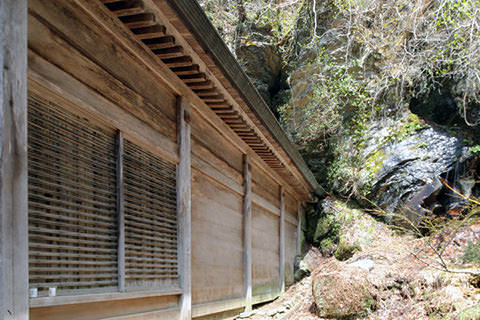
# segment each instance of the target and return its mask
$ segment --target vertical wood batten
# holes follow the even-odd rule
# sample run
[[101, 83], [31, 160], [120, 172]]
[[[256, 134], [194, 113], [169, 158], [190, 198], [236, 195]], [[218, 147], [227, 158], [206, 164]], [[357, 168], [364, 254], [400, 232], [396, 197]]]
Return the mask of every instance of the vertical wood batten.
[[182, 290], [182, 295], [180, 301], [180, 320], [191, 320], [191, 156], [190, 133], [190, 107], [188, 101], [182, 97], [177, 97], [177, 137], [179, 162], [177, 170], [177, 205], [178, 227], [178, 256], [180, 285]]
[[301, 255], [302, 253], [302, 232], [303, 208], [302, 204], [299, 204], [298, 208], [297, 227], [297, 231], [296, 250], [296, 255]]
[[117, 200], [117, 208], [118, 230], [118, 285], [120, 293], [125, 291], [125, 221], [124, 198], [124, 170], [123, 166], [124, 146], [124, 139], [123, 135], [121, 131], [117, 131], [116, 144], [116, 176], [117, 182], [116, 186]]
[[243, 159], [243, 170], [244, 188], [243, 211], [243, 220], [244, 228], [243, 226], [244, 235], [243, 233], [244, 245], [244, 285], [245, 307], [245, 311], [252, 311], [252, 250], [252, 218], [251, 195], [251, 175], [250, 162], [248, 156], [244, 154]]
[[285, 289], [285, 200], [284, 189], [282, 185], [280, 188], [280, 233], [279, 231], [280, 239], [280, 243], [279, 247], [280, 249], [279, 256], [279, 260], [280, 266], [279, 264], [280, 282], [280, 292], [284, 293]]
[[28, 319], [28, 195], [27, 178], [28, 174], [27, 163], [27, 0], [5, 0], [0, 2], [0, 62], [2, 67], [0, 93], [1, 108], [0, 113], [0, 319], [14, 319], [19, 320]]

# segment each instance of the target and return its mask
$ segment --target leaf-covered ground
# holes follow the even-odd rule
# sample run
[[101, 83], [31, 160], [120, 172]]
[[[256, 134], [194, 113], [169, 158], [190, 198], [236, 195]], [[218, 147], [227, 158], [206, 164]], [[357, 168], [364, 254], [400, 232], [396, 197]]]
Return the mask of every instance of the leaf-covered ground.
[[[281, 297], [269, 304], [256, 309], [251, 314], [243, 314], [237, 319], [265, 320], [291, 319], [295, 320], [320, 319], [312, 293], [313, 278], [325, 276], [333, 272], [343, 274], [342, 270], [354, 268], [360, 265], [366, 269], [366, 277], [374, 290], [374, 300], [369, 305], [366, 313], [352, 318], [357, 319], [384, 320], [391, 319], [417, 320], [426, 319], [480, 319], [480, 277], [471, 275], [480, 271], [477, 265], [468, 261], [478, 261], [480, 257], [478, 242], [480, 238], [480, 223], [473, 221], [469, 225], [455, 230], [447, 228], [440, 232], [427, 238], [420, 238], [396, 232], [389, 227], [366, 214], [340, 205], [338, 209], [339, 214], [348, 216], [342, 228], [342, 237], [350, 237], [356, 239], [361, 245], [361, 250], [345, 261], [339, 261], [334, 257], [324, 257], [317, 248], [311, 247], [305, 255], [304, 262], [309, 265], [312, 274], [290, 287]], [[329, 294], [348, 294], [350, 288], [346, 287], [333, 286], [327, 290]], [[444, 247], [441, 257], [451, 272], [445, 271], [438, 255]]]

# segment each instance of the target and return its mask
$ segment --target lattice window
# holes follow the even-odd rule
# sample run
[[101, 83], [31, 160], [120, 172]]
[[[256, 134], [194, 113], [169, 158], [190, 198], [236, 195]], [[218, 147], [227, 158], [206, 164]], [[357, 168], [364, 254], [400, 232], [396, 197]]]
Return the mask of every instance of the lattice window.
[[[30, 288], [38, 291], [30, 293], [33, 298], [52, 295], [50, 288], [55, 288], [55, 295], [71, 295], [101, 292], [115, 292], [123, 289], [123, 279], [125, 279], [125, 291], [132, 291], [178, 287], [176, 192], [176, 166], [124, 139], [117, 140], [118, 134], [116, 130], [97, 125], [35, 95], [30, 94], [28, 115], [29, 131], [29, 263]], [[123, 166], [123, 176], [119, 178], [120, 169], [119, 165]]]
[[127, 288], [156, 288], [167, 286], [178, 285], [177, 256], [177, 228], [176, 205], [176, 168], [174, 164], [167, 162], [147, 151], [146, 151], [125, 139], [124, 168], [125, 230], [125, 275]]
[[48, 288], [56, 288], [56, 295], [78, 294], [84, 292], [109, 291], [116, 290], [118, 274], [117, 267], [117, 244], [115, 138], [115, 132], [95, 125], [90, 122], [36, 96], [30, 95], [28, 116], [29, 162], [29, 265], [30, 287], [38, 289], [38, 297], [48, 295]]

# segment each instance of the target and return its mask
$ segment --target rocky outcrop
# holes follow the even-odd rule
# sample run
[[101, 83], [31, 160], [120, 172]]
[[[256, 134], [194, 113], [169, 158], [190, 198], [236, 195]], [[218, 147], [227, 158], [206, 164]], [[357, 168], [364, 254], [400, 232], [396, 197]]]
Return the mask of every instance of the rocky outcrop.
[[282, 59], [278, 48], [275, 44], [275, 40], [270, 25], [257, 25], [249, 22], [242, 29], [242, 35], [235, 52], [238, 59], [247, 75], [249, 76], [254, 85], [268, 105], [272, 105], [274, 97], [281, 88]]
[[[331, 193], [361, 199], [366, 198], [365, 205], [377, 205], [386, 211], [397, 213], [401, 210], [415, 220], [427, 212], [442, 214], [461, 211], [464, 202], [449, 191], [442, 183], [443, 179], [463, 193], [478, 195], [480, 187], [473, 182], [480, 176], [478, 168], [468, 157], [466, 142], [471, 145], [480, 144], [480, 106], [470, 104], [462, 117], [459, 98], [464, 90], [462, 82], [442, 84], [441, 90], [433, 90], [420, 97], [415, 94], [416, 87], [400, 93], [387, 88], [371, 99], [372, 88], [378, 87], [378, 80], [388, 58], [388, 51], [378, 52], [358, 38], [346, 36], [348, 19], [340, 14], [332, 14], [332, 2], [324, 1], [316, 9], [316, 38], [312, 38], [313, 16], [301, 15], [297, 24], [295, 41], [298, 45], [294, 66], [288, 79], [291, 90], [291, 97], [287, 109], [285, 126], [293, 137], [299, 137], [306, 160], [319, 181], [327, 186]], [[373, 112], [364, 118], [351, 119], [357, 114], [366, 113], [376, 108], [381, 109], [381, 113]], [[411, 112], [418, 115], [421, 120], [409, 121], [414, 117]]]
[[440, 179], [447, 176], [447, 173], [455, 169], [455, 165], [467, 156], [468, 148], [464, 147], [463, 143], [459, 138], [430, 127], [415, 132], [399, 141], [393, 141], [389, 138], [391, 134], [387, 127], [373, 127], [364, 135], [367, 137], [366, 148], [361, 150], [362, 157], [366, 160], [367, 168], [362, 169], [362, 177], [364, 185], [369, 184], [371, 191], [368, 196], [372, 202], [389, 212], [397, 212], [403, 209], [410, 218], [421, 217], [427, 209], [433, 209], [433, 205], [442, 205], [446, 211], [457, 204], [451, 199], [450, 203], [424, 203], [425, 199], [429, 198], [438, 193], [444, 187]]

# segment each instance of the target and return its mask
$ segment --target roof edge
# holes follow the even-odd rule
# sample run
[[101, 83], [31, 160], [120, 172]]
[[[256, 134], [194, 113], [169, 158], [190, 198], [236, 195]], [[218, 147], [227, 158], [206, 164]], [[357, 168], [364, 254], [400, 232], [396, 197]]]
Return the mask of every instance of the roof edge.
[[222, 70], [224, 74], [236, 88], [247, 104], [286, 152], [305, 179], [313, 189], [317, 195], [323, 195], [325, 192], [319, 184], [301, 156], [280, 125], [270, 109], [266, 104], [241, 67], [197, 1], [193, 0], [167, 0], [170, 5], [175, 9], [189, 29], [197, 38], [199, 42]]

